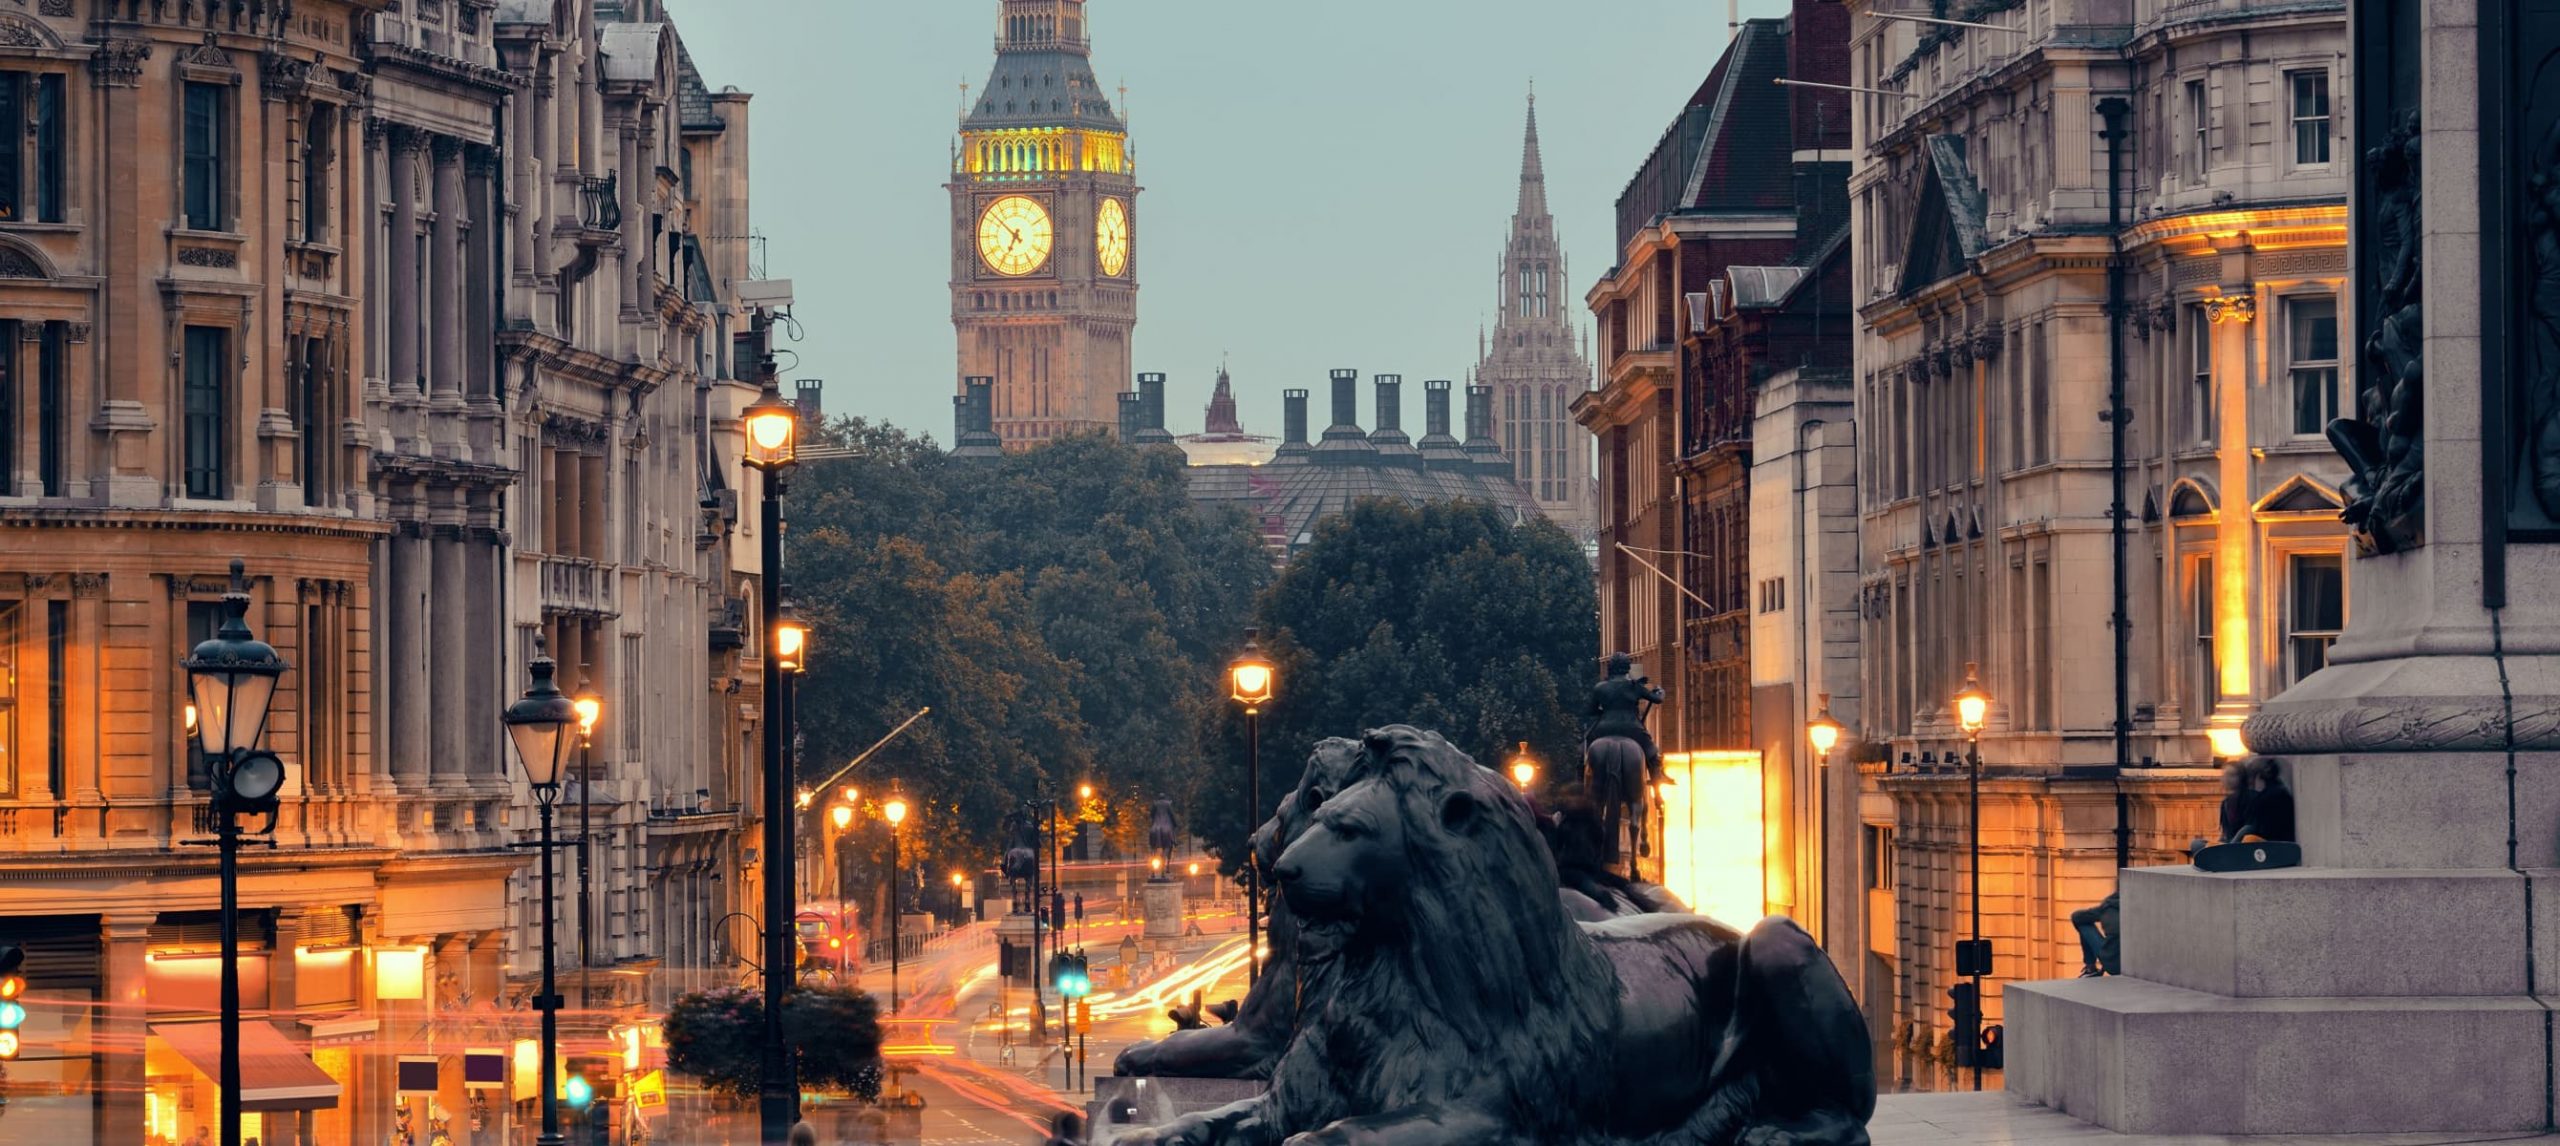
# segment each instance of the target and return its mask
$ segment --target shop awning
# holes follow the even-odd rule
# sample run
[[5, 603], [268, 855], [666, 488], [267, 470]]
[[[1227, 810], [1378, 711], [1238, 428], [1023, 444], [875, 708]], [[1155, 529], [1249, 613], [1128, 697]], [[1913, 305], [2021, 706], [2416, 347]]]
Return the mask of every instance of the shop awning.
[[[279, 1111], [335, 1108], [342, 1089], [310, 1057], [267, 1021], [244, 1021], [241, 1025], [242, 1110], [249, 1111]], [[220, 1025], [217, 1021], [180, 1024], [152, 1024], [148, 1030], [210, 1079], [220, 1079]]]

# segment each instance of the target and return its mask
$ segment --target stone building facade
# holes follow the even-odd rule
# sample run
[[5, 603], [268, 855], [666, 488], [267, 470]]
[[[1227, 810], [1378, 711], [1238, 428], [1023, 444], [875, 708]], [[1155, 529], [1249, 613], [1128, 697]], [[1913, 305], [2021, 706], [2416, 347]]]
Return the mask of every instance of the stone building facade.
[[1567, 318], [1570, 279], [1568, 265], [1548, 207], [1533, 95], [1529, 104], [1517, 205], [1498, 272], [1498, 317], [1491, 335], [1480, 347], [1473, 382], [1492, 389], [1494, 435], [1514, 463], [1514, 481], [1548, 518], [1583, 542], [1592, 538], [1592, 441], [1590, 432], [1572, 419], [1571, 404], [1591, 389], [1594, 373], [1575, 343], [1575, 333]]
[[[275, 845], [242, 854], [252, 1133], [271, 1146], [389, 1140], [398, 1128], [495, 1143], [519, 1115], [513, 1088], [466, 1085], [465, 1060], [531, 1036], [535, 901], [517, 841], [533, 808], [498, 721], [540, 633], [608, 703], [595, 754], [597, 952], [632, 980], [659, 960], [711, 968], [736, 948], [713, 931], [746, 886], [741, 776], [753, 767], [753, 645], [737, 622], [758, 570], [738, 561], [731, 337], [746, 324], [732, 284], [745, 277], [745, 96], [706, 92], [654, 4], [634, 0], [247, 0], [221, 4], [40, 0], [0, 13], [0, 118], [23, 121], [0, 154], [0, 941], [28, 949], [27, 1052], [9, 1066], [8, 1137], [68, 1143], [178, 1141], [213, 1123], [214, 857], [202, 848], [208, 768], [186, 739], [184, 653], [214, 630], [229, 560], [246, 558], [251, 626], [287, 660], [265, 739], [288, 765]], [[578, 918], [564, 889], [562, 957], [573, 964]], [[599, 1014], [644, 992], [599, 996]]]
[[[2342, 96], [2343, 5], [2235, 0], [2024, 0], [1976, 7], [2011, 34], [1881, 19], [1862, 1], [1852, 43], [1853, 84], [1905, 94], [1856, 96], [1852, 187], [1858, 334], [1855, 385], [1862, 509], [1859, 862], [1878, 986], [1865, 996], [1891, 1078], [1922, 1087], [1947, 1076], [1952, 946], [1969, 928], [1964, 748], [1950, 704], [1972, 664], [1995, 702], [1983, 737], [1982, 916], [1999, 961], [1985, 992], [1988, 1023], [2001, 1021], [1999, 981], [2074, 975], [2081, 959], [2068, 914], [2111, 893], [2119, 860], [2165, 862], [2214, 824], [2213, 730], [2233, 730], [2264, 701], [2321, 666], [2344, 619], [2345, 535], [2337, 520], [2345, 469], [2321, 436], [2353, 387], [2351, 357], [2340, 352], [2350, 109]], [[2111, 583], [2111, 334], [2123, 359], [2129, 656], [2126, 769], [2118, 771]], [[2124, 308], [2110, 331], [2108, 265], [2122, 258]], [[2110, 222], [2110, 169], [2121, 215]], [[2123, 133], [2111, 160], [2110, 115]]]
[[[1756, 903], [1766, 911], [1807, 912], [1813, 904], [1812, 819], [1787, 810], [1812, 803], [1788, 744], [1767, 744], [1754, 726], [1753, 442], [1762, 386], [1776, 369], [1824, 365], [1805, 320], [1825, 290], [1808, 272], [1837, 241], [1844, 118], [1836, 105], [1774, 80], [1839, 81], [1847, 19], [1837, 2], [1800, 0], [1785, 18], [1747, 20], [1617, 200], [1619, 261], [1585, 296], [1597, 322], [1601, 386], [1572, 409], [1599, 442], [1599, 568], [1603, 653], [1629, 651], [1667, 694], [1653, 718], [1654, 737], [1667, 753], [1760, 753], [1758, 786], [1766, 801]], [[1745, 281], [1756, 291], [1744, 307], [1733, 292]], [[1846, 334], [1846, 317], [1834, 317], [1834, 342]]]
[[[748, 278], [748, 96], [708, 90], [660, 4], [628, 0], [618, 5], [526, 3], [501, 11], [498, 48], [506, 72], [530, 78], [509, 142], [516, 200], [497, 363], [513, 398], [508, 444], [520, 475], [511, 520], [509, 643], [520, 664], [539, 639], [559, 664], [562, 687], [602, 699], [605, 713], [562, 799], [562, 818], [587, 845], [570, 853], [562, 894], [570, 995], [599, 1034], [614, 1016], [714, 982], [728, 953], [751, 946], [720, 920], [752, 899], [745, 875], [756, 805], [758, 658], [754, 474], [740, 466], [734, 412], [755, 397], [756, 326], [736, 287]], [[530, 975], [539, 908], [534, 881], [518, 878], [516, 975]]]

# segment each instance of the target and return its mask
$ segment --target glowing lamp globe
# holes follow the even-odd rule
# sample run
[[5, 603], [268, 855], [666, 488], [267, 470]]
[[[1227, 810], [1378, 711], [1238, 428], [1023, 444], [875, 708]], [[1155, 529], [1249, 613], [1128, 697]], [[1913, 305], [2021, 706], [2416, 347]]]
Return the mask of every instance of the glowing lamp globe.
[[741, 418], [746, 438], [745, 463], [751, 467], [769, 471], [789, 466], [795, 461], [798, 412], [795, 406], [781, 397], [777, 384], [769, 380], [757, 399], [742, 411]]
[[602, 700], [591, 692], [582, 692], [572, 701], [582, 738], [590, 738], [600, 719], [602, 708]]
[[1819, 697], [1818, 710], [1808, 724], [1807, 731], [1808, 738], [1818, 758], [1827, 758], [1836, 746], [1842, 734], [1842, 726], [1831, 716], [1828, 703], [1829, 693], [1820, 693]]
[[1978, 736], [1985, 725], [1991, 698], [1981, 687], [1978, 681], [1978, 665], [1973, 662], [1967, 662], [1964, 687], [1952, 698], [1960, 726], [1968, 737]]
[[894, 827], [900, 825], [907, 816], [909, 810], [907, 802], [901, 796], [892, 796], [883, 804], [882, 811], [884, 818]]
[[854, 818], [855, 810], [850, 804], [836, 804], [830, 810], [830, 817], [835, 827], [840, 831], [847, 829]]
[[529, 666], [534, 684], [506, 710], [502, 719], [533, 791], [539, 801], [548, 803], [557, 796], [568, 746], [562, 731], [579, 718], [574, 701], [560, 693], [553, 681], [556, 665], [537, 645], [537, 654]]
[[1256, 711], [1270, 700], [1274, 694], [1275, 676], [1274, 666], [1258, 645], [1258, 630], [1248, 628], [1246, 646], [1231, 663], [1228, 670], [1231, 698], [1251, 711]]
[[242, 560], [231, 561], [231, 584], [222, 601], [225, 618], [215, 636], [195, 646], [180, 666], [188, 673], [194, 732], [204, 753], [217, 756], [249, 750], [260, 740], [279, 677], [290, 668], [271, 645], [254, 638], [245, 619], [251, 603]]

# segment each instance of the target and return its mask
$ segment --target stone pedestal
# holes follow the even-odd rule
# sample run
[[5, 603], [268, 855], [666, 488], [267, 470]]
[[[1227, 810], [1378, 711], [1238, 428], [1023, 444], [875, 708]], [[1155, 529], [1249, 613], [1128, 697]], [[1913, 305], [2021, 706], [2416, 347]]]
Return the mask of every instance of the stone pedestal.
[[1260, 1095], [1266, 1088], [1265, 1082], [1250, 1079], [1142, 1078], [1098, 1075], [1093, 1081], [1094, 1101], [1087, 1107], [1087, 1123], [1091, 1130], [1090, 1140], [1098, 1146], [1104, 1146], [1131, 1128], [1160, 1126], [1184, 1115], [1209, 1110]]
[[[2485, 86], [2490, 117], [2525, 116], [2518, 138], [2538, 139], [2552, 111], [2524, 97], [2502, 56], [2538, 52], [2554, 31], [2513, 22], [2530, 9], [2514, 0], [2455, 5], [2405, 0], [2356, 0], [2349, 6], [2358, 128], [2356, 337], [2423, 387], [2423, 520], [2349, 563], [2350, 621], [2326, 668], [2270, 702], [2244, 728], [2252, 751], [2281, 760], [2296, 797], [2303, 868], [2213, 875], [2186, 866], [2128, 871], [2121, 880], [2124, 977], [2010, 985], [2006, 992], [2008, 1090], [2118, 1131], [2143, 1134], [2488, 1133], [2547, 1129], [2560, 1083], [2548, 998], [2560, 992], [2560, 555], [2528, 487], [2499, 476], [2504, 465], [2560, 469], [2560, 450], [2516, 439], [2523, 403], [2550, 410], [2560, 394], [2508, 395], [2500, 386], [2552, 388], [2553, 353], [2511, 328], [2518, 298], [2490, 298], [2512, 253], [2533, 248], [2516, 219], [2483, 220], [2484, 185], [2510, 192], [2528, 174], [2483, 126]], [[2396, 193], [2387, 180], [2414, 161], [2418, 201]], [[2412, 304], [2423, 314], [2417, 356], [2405, 357]], [[2414, 155], [2386, 132], [2404, 121], [2416, 124]], [[2424, 283], [2394, 311], [2388, 283]], [[2386, 383], [2369, 353], [2358, 387]], [[2399, 257], [2417, 250], [2423, 276]]]
[[1178, 881], [1159, 877], [1150, 880], [1142, 886], [1141, 893], [1144, 935], [1151, 939], [1177, 938], [1182, 934], [1185, 903], [1181, 885]]

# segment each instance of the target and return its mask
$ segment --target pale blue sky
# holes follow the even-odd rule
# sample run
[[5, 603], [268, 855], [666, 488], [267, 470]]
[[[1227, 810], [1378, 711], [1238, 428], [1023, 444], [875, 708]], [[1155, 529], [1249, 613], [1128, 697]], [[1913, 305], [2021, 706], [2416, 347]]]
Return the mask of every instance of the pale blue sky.
[[[1134, 368], [1169, 374], [1168, 421], [1174, 433], [1196, 432], [1222, 353], [1229, 356], [1248, 430], [1276, 435], [1283, 387], [1323, 390], [1327, 369], [1462, 379], [1495, 300], [1494, 271], [1514, 205], [1526, 89], [1535, 78], [1548, 184], [1577, 299], [1612, 262], [1614, 197], [1726, 44], [1727, 4], [1700, 0], [1091, 0], [1095, 72], [1108, 88], [1125, 84], [1139, 179], [1140, 294]], [[767, 274], [796, 280], [798, 377], [826, 378], [825, 406], [950, 438], [956, 343], [949, 320], [946, 181], [961, 84], [983, 85], [991, 64], [998, 0], [668, 0], [668, 7], [708, 84], [752, 91], [753, 224], [768, 239]], [[1743, 0], [1743, 17], [1783, 15], [1783, 0]], [[1419, 428], [1419, 387], [1409, 385], [1407, 425]]]

